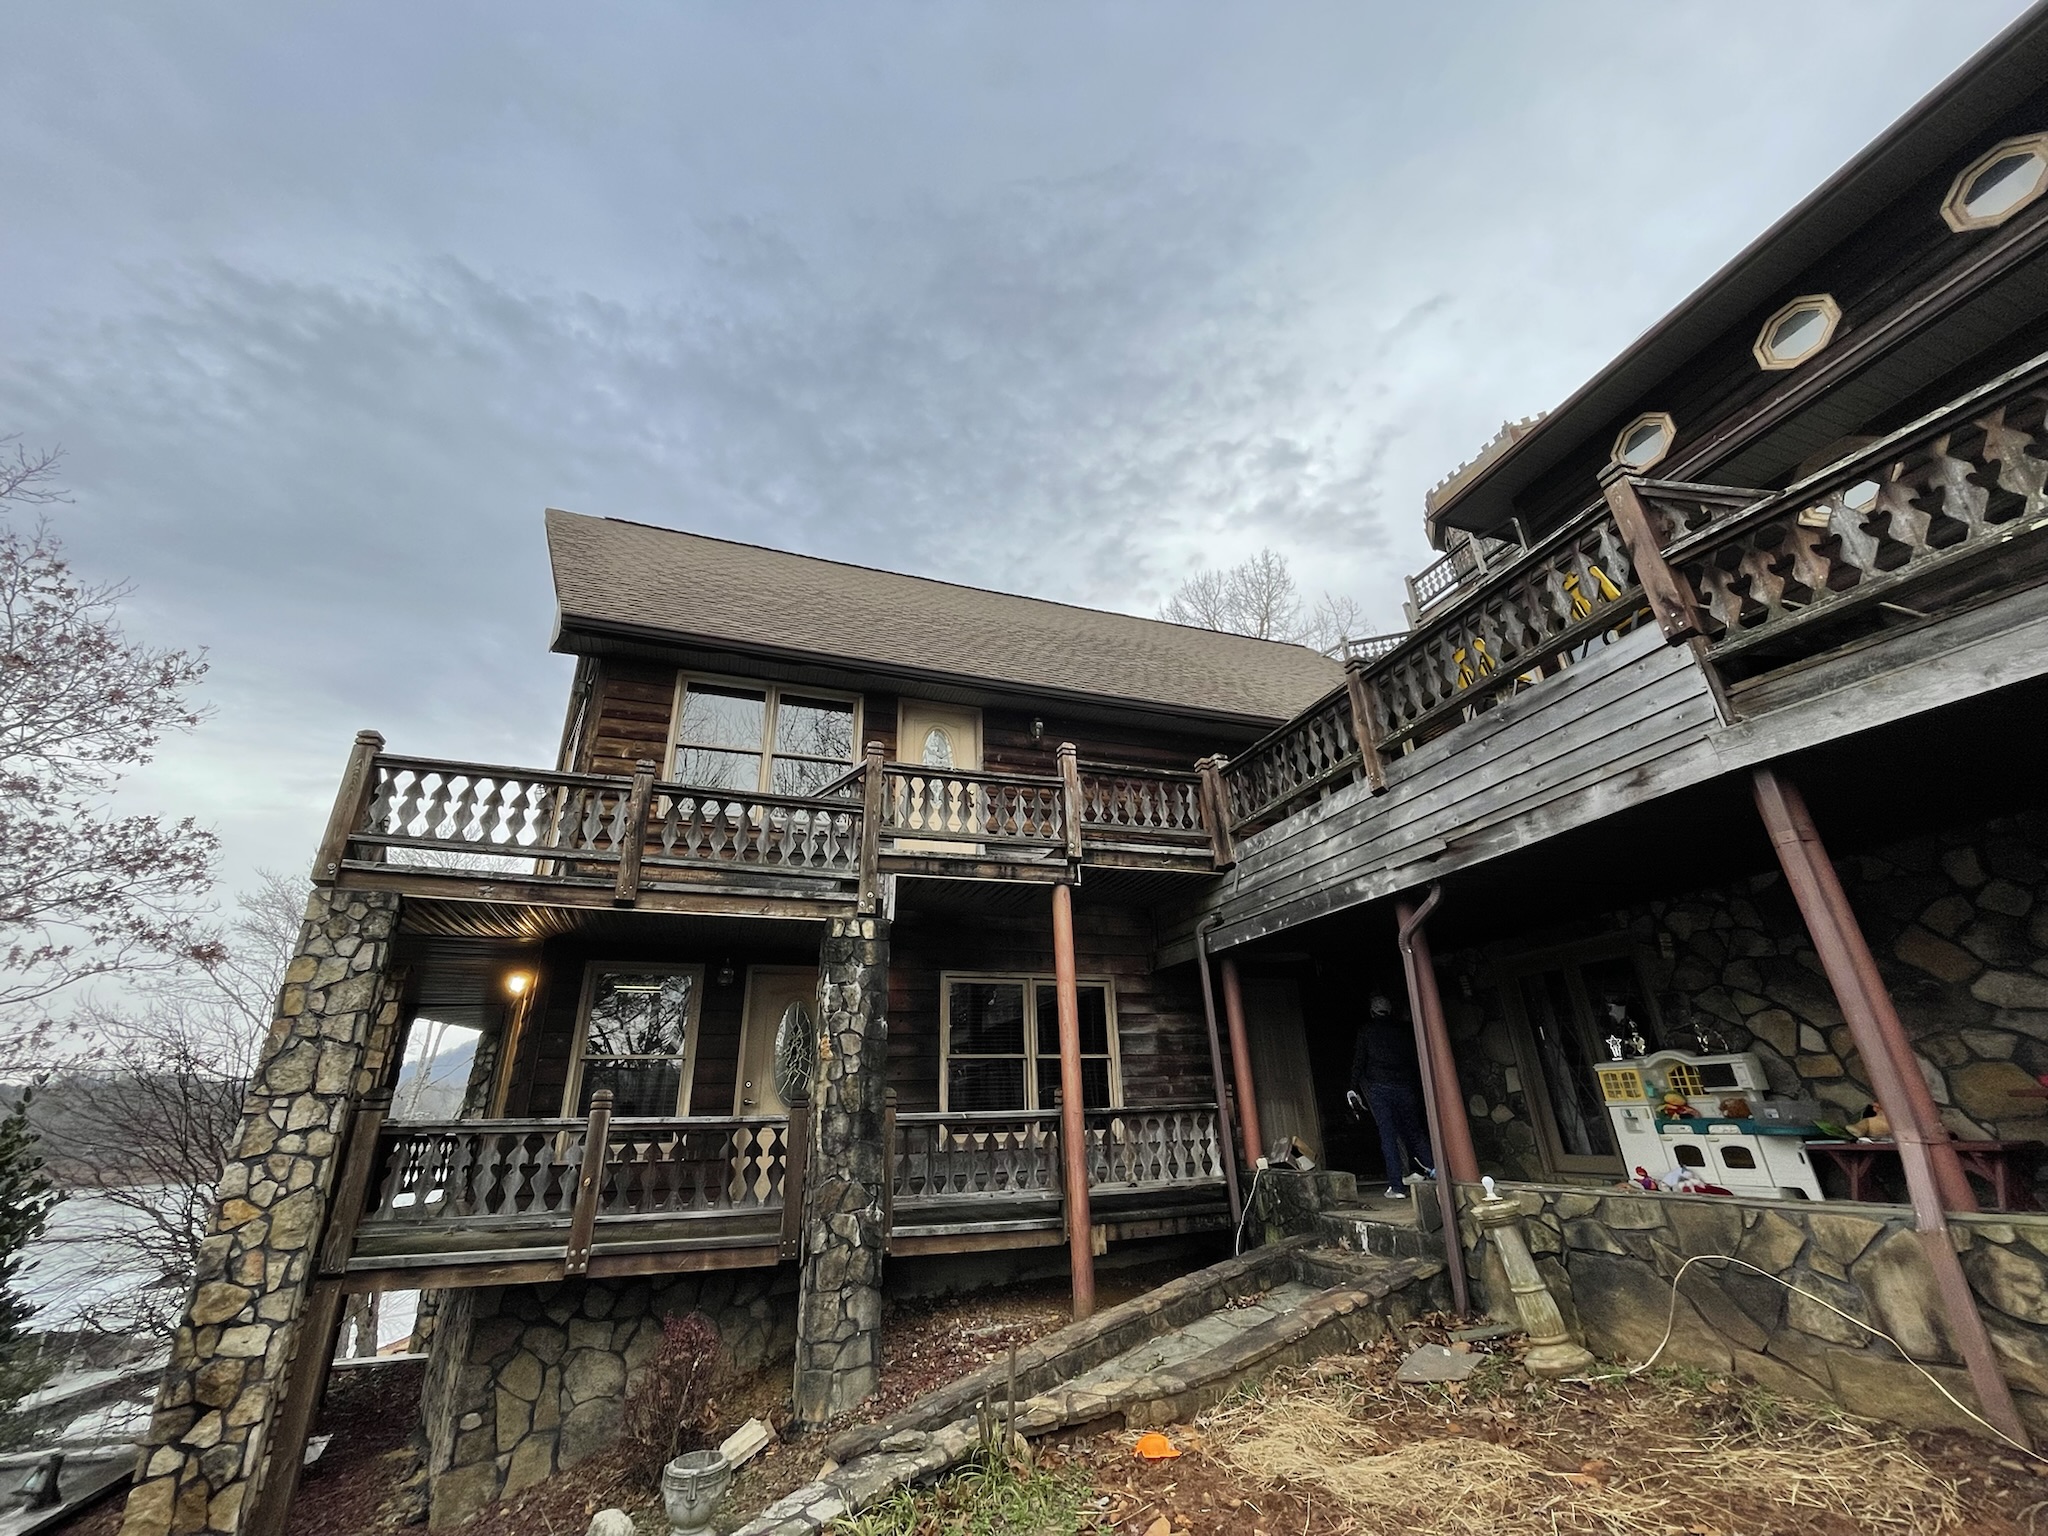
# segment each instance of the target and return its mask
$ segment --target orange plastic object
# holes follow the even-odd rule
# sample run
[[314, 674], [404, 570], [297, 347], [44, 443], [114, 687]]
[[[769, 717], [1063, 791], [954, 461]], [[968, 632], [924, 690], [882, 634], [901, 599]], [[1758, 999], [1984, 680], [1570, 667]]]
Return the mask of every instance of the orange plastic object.
[[1135, 1454], [1148, 1460], [1156, 1460], [1177, 1458], [1182, 1454], [1164, 1434], [1152, 1430], [1140, 1436], [1134, 1447]]

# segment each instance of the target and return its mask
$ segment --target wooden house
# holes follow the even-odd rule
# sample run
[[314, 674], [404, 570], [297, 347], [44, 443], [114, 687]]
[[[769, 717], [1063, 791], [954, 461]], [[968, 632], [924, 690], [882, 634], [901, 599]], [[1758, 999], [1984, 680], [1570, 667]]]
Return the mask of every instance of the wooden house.
[[[755, 1358], [794, 1352], [798, 1417], [822, 1421], [872, 1387], [882, 1274], [937, 1254], [1063, 1246], [1085, 1311], [1095, 1256], [1118, 1245], [1234, 1227], [1263, 1149], [1297, 1136], [1319, 1160], [1379, 1172], [1343, 1100], [1361, 996], [1377, 987], [1405, 996], [1417, 1024], [1449, 1208], [1483, 1172], [1520, 1182], [1544, 1272], [1597, 1347], [1646, 1353], [1685, 1254], [1742, 1260], [1766, 1278], [1685, 1276], [1681, 1355], [1909, 1419], [1933, 1400], [1894, 1352], [1793, 1306], [1779, 1279], [1881, 1326], [1988, 1424], [2023, 1440], [2048, 1418], [2048, 1219], [2032, 1215], [2048, 1061], [2048, 822], [2037, 792], [2048, 712], [2048, 12], [2037, 7], [1561, 405], [1507, 430], [1427, 501], [1439, 561], [1410, 581], [1411, 628], [1344, 657], [988, 592], [637, 525], [550, 512], [560, 650], [579, 659], [553, 768], [421, 760], [360, 737], [315, 868], [316, 891], [125, 1528], [276, 1531], [346, 1293], [423, 1286], [442, 1298], [427, 1404], [436, 1521], [459, 1515], [600, 1445], [658, 1311], [700, 1306]], [[408, 1124], [388, 1108], [403, 1024], [419, 1016], [473, 1026], [483, 1042], [461, 1119]], [[1749, 1073], [1690, 1128], [1624, 1141], [1626, 1081], [1727, 1057]], [[1797, 1148], [1813, 1186], [1753, 1161], [1764, 1100], [1844, 1122], [1881, 1104], [1894, 1139], [1836, 1153]], [[1616, 1194], [1637, 1147], [1741, 1185], [1733, 1198]]]

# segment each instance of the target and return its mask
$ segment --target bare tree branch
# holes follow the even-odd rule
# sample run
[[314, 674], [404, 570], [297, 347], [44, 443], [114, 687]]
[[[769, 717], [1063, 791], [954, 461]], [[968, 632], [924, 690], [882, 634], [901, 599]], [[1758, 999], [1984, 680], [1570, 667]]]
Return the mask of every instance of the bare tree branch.
[[1183, 581], [1161, 609], [1161, 616], [1169, 621], [1254, 637], [1309, 645], [1322, 650], [1333, 650], [1342, 640], [1370, 633], [1355, 599], [1325, 592], [1305, 614], [1300, 590], [1284, 557], [1268, 547], [1229, 569], [1203, 569]]

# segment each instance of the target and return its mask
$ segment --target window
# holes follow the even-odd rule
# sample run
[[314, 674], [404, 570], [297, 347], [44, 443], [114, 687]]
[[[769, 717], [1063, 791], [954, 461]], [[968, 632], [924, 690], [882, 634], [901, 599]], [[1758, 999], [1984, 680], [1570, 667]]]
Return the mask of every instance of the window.
[[682, 784], [740, 792], [768, 792], [792, 795], [813, 794], [846, 773], [853, 763], [857, 708], [852, 700], [809, 695], [795, 691], [689, 679], [681, 686], [671, 780]]
[[2004, 140], [1963, 170], [1956, 179], [1942, 205], [1942, 215], [1952, 230], [1960, 232], [1996, 227], [2048, 191], [2048, 133], [2037, 133]]
[[1804, 295], [1788, 303], [1765, 322], [1753, 346], [1753, 354], [1761, 368], [1770, 371], [1794, 368], [1828, 345], [1841, 318], [1840, 308], [1830, 295]]
[[[1056, 985], [1051, 977], [948, 976], [943, 979], [941, 1109], [952, 1111], [1001, 1110], [1049, 1110], [1057, 1103], [1060, 1075]], [[1091, 1109], [1121, 1106], [1121, 1088], [1112, 990], [1108, 983], [1083, 981], [1078, 986], [1084, 1106]]]
[[1613, 462], [1632, 470], [1642, 470], [1651, 467], [1666, 456], [1675, 438], [1675, 423], [1669, 414], [1660, 412], [1643, 415], [1625, 427], [1617, 437], [1612, 455]]
[[578, 1058], [565, 1099], [564, 1114], [584, 1116], [596, 1091], [607, 1088], [614, 1094], [613, 1114], [618, 1117], [669, 1117], [686, 1113], [703, 976], [702, 967], [593, 964], [586, 975]]

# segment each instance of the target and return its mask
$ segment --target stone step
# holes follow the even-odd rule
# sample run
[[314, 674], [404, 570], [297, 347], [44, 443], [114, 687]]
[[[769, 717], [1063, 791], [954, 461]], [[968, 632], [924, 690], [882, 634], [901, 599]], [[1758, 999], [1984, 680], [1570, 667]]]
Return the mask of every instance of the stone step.
[[[1161, 1288], [1175, 1296], [1138, 1316], [1153, 1320], [1181, 1311], [1191, 1295], [1213, 1295], [1220, 1279], [1234, 1281], [1241, 1293], [1102, 1356], [1098, 1346], [1120, 1328], [1095, 1329], [1084, 1336], [1097, 1347], [1095, 1362], [1038, 1389], [1017, 1405], [1015, 1430], [1030, 1439], [1073, 1428], [1145, 1427], [1188, 1420], [1244, 1383], [1280, 1366], [1297, 1365], [1382, 1336], [1392, 1327], [1445, 1304], [1440, 1263], [1420, 1258], [1387, 1259], [1294, 1241], [1261, 1251], [1269, 1260], [1256, 1271], [1234, 1260]], [[857, 1439], [849, 1432], [832, 1443], [863, 1448], [853, 1458], [771, 1506], [734, 1536], [805, 1536], [914, 1482], [934, 1476], [972, 1455], [981, 1433], [976, 1409], [985, 1398], [1003, 1402], [1008, 1362], [1000, 1370], [975, 1373]], [[1073, 1359], [1090, 1351], [1054, 1336], [1040, 1348], [1048, 1360]], [[1270, 1279], [1265, 1288], [1245, 1293], [1241, 1283], [1254, 1273]], [[943, 1404], [964, 1411], [943, 1423], [932, 1422]]]

